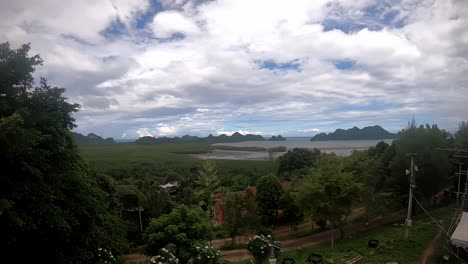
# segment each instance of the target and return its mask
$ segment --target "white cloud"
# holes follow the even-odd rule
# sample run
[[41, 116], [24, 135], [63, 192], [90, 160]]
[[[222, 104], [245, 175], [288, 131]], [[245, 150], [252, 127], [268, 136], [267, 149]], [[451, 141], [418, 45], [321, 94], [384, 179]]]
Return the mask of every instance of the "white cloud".
[[165, 136], [174, 135], [177, 131], [177, 129], [176, 128], [172, 126], [163, 125], [156, 128], [156, 134], [159, 136]]
[[[148, 11], [148, 1], [113, 1], [83, 1], [62, 2], [49, 0], [40, 2], [22, 0], [2, 5], [0, 12], [0, 41], [10, 40], [14, 44], [32, 42], [33, 52], [40, 52], [46, 64], [36, 74], [46, 76], [55, 84], [68, 87], [67, 97], [83, 104], [82, 112], [77, 114], [78, 129], [113, 131], [149, 133], [153, 135], [178, 135], [196, 133], [203, 135], [220, 131], [222, 127], [230, 127], [229, 132], [239, 131], [267, 135], [273, 131], [316, 133], [310, 127], [323, 131], [345, 126], [381, 124], [393, 127], [403, 127], [412, 115], [427, 117], [423, 122], [441, 122], [453, 127], [467, 103], [468, 63], [468, 5], [466, 1], [431, 0], [405, 1], [389, 4], [371, 0], [309, 1], [303, 0], [291, 2], [277, 1], [220, 0], [204, 2], [180, 0], [165, 0], [161, 3], [166, 9], [158, 13], [145, 29], [136, 29], [135, 23], [138, 12]], [[100, 33], [118, 18], [122, 21], [128, 34], [115, 39], [107, 39]], [[261, 67], [266, 61], [273, 63], [297, 63], [298, 70], [273, 70]], [[350, 31], [327, 28], [331, 22], [364, 25]], [[364, 9], [377, 4], [384, 11], [374, 19]], [[334, 63], [345, 60], [354, 63], [353, 69], [339, 70]], [[394, 24], [403, 21], [401, 25], [384, 24], [382, 17], [397, 12]], [[121, 130], [110, 130], [107, 123], [127, 127]], [[167, 39], [163, 41], [147, 38], [148, 34]], [[181, 33], [183, 37], [171, 39], [173, 33]]]
[[262, 131], [250, 131], [244, 130], [230, 131], [222, 129], [216, 131], [216, 135], [219, 135], [224, 134], [230, 136], [235, 133], [239, 133], [243, 135], [251, 134], [256, 135], [269, 136], [278, 135], [282, 133], [280, 132]]
[[136, 132], [137, 136], [139, 137], [143, 137], [148, 136], [152, 137], [153, 135], [149, 130], [148, 128], [139, 128]]
[[0, 14], [3, 18], [0, 21], [0, 27], [8, 39], [12, 39], [19, 34], [34, 34], [36, 33], [48, 35], [72, 35], [93, 42], [101, 40], [100, 31], [104, 30], [114, 20], [118, 18], [124, 23], [128, 25], [132, 22], [131, 19], [132, 15], [140, 10], [145, 10], [149, 4], [147, 0], [123, 0], [105, 1], [83, 0], [71, 0], [66, 2], [58, 0], [44, 0], [39, 2], [32, 0], [19, 0], [17, 1], [10, 1], [2, 3], [2, 8]]
[[177, 33], [181, 33], [186, 35], [189, 34], [194, 34], [199, 32], [197, 25], [192, 21], [179, 12], [175, 11], [166, 11], [158, 13], [155, 17], [153, 21], [152, 26], [153, 31], [157, 37], [162, 38], [166, 38], [171, 37], [172, 34]]
[[299, 132], [304, 133], [317, 133], [321, 132], [321, 130], [317, 128], [314, 128], [310, 129], [300, 129]]

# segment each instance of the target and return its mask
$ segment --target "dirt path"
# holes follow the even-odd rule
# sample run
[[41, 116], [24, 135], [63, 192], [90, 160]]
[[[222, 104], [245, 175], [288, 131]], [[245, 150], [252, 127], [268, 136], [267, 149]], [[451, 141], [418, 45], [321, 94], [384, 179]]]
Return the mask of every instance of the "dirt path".
[[144, 255], [136, 253], [137, 254], [128, 254], [123, 256], [124, 258], [124, 263], [129, 263], [133, 262], [138, 263], [143, 262], [149, 259], [148, 258], [148, 257]]
[[[431, 240], [429, 244], [424, 251], [422, 257], [421, 255], [420, 263], [423, 264], [430, 264], [431, 262], [432, 257], [433, 257], [437, 250], [441, 240], [443, 236], [443, 233], [441, 229], [439, 229], [435, 237]], [[442, 222], [442, 226], [444, 226], [444, 222]]]
[[[330, 241], [331, 231], [325, 231], [301, 238], [286, 240], [282, 241], [283, 249], [287, 251], [295, 250], [299, 247], [306, 247], [319, 244], [322, 244]], [[222, 251], [221, 255], [223, 260], [230, 261], [239, 261], [251, 258], [249, 252], [245, 249], [237, 249], [235, 250]], [[274, 236], [279, 237], [283, 237], [292, 234], [296, 232], [310, 230], [312, 226], [310, 222], [299, 224], [296, 231], [292, 231], [288, 226], [283, 226], [276, 228], [273, 232]], [[373, 219], [369, 223], [368, 229], [379, 227], [400, 220], [401, 218], [400, 212], [398, 212], [387, 216]], [[345, 236], [349, 236], [365, 230], [367, 228], [361, 223], [355, 223], [344, 227]], [[124, 255], [125, 263], [145, 261], [148, 258], [143, 255], [136, 254]], [[212, 240], [212, 246], [217, 249], [225, 243], [231, 243], [231, 238]], [[357, 208], [348, 218], [349, 221], [356, 219], [364, 214], [365, 212], [363, 208]], [[252, 234], [249, 234], [236, 237], [236, 243], [246, 243], [249, 237], [253, 236]], [[339, 230], [337, 229], [334, 234], [337, 240], [339, 237]]]
[[[295, 230], [291, 230], [290, 226], [279, 226], [273, 230], [273, 236], [281, 240], [281, 238], [298, 232], [311, 230], [313, 228], [319, 228], [314, 223], [312, 227], [311, 222], [305, 222], [298, 225]], [[223, 244], [227, 243], [231, 243], [231, 238], [224, 238], [222, 239], [212, 240], [211, 245], [215, 248], [219, 249]], [[357, 208], [348, 218], [349, 221], [356, 219], [363, 215], [365, 212], [365, 208]], [[248, 239], [255, 234], [244, 234], [246, 235], [236, 236], [236, 243], [240, 244], [243, 243], [247, 243]]]
[[[404, 218], [404, 211], [399, 211], [386, 216], [382, 217], [375, 218], [369, 221], [368, 227], [366, 227], [361, 223], [357, 223], [348, 225], [343, 228], [344, 230], [345, 236], [350, 236], [369, 229], [373, 229], [396, 222]], [[282, 241], [283, 250], [290, 251], [297, 250], [298, 247], [309, 247], [315, 245], [329, 243], [331, 240], [331, 231], [327, 231], [300, 238]], [[223, 251], [221, 254], [223, 260], [232, 262], [244, 260], [252, 258], [246, 249], [238, 249], [236, 250]], [[337, 240], [340, 235], [338, 229], [334, 231], [334, 235]]]

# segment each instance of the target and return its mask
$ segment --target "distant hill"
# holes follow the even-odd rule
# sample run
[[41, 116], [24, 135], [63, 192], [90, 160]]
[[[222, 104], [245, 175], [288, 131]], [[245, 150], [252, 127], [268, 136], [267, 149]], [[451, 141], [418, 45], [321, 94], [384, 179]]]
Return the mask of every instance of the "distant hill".
[[272, 136], [269, 140], [268, 138], [268, 141], [286, 141], [286, 138], [285, 138], [280, 135], [276, 136]]
[[393, 139], [397, 137], [397, 134], [391, 133], [387, 131], [380, 126], [376, 125], [377, 126], [371, 126], [365, 127], [361, 129], [355, 126], [353, 128], [345, 130], [343, 129], [338, 129], [334, 132], [329, 134], [323, 133], [318, 134], [311, 138], [311, 141], [318, 141], [341, 140], [363, 140], [386, 139]]
[[113, 144], [115, 143], [114, 139], [110, 137], [105, 139], [93, 133], [91, 133], [86, 136], [82, 134], [78, 133], [74, 133], [78, 145], [96, 145]]
[[262, 136], [250, 134], [243, 135], [237, 132], [229, 136], [223, 134], [216, 136], [211, 135], [211, 134], [207, 137], [200, 137], [187, 135], [180, 137], [172, 137], [174, 138], [166, 137], [161, 137], [157, 138], [148, 136], [137, 139], [134, 143], [141, 144], [151, 144], [174, 143], [205, 143], [209, 144], [220, 143], [227, 143], [249, 141], [262, 141], [266, 140]]

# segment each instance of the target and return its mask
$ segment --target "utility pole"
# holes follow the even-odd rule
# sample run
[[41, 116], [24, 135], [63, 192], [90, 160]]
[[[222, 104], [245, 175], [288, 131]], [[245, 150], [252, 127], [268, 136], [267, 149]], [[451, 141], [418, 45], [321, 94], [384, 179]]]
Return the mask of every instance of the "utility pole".
[[407, 240], [409, 237], [409, 229], [412, 225], [411, 215], [412, 213], [412, 208], [413, 192], [413, 188], [415, 184], [414, 177], [414, 159], [415, 153], [410, 153], [411, 159], [411, 163], [410, 172], [406, 171], [406, 174], [410, 173], [409, 188], [409, 192], [408, 209], [407, 216], [405, 224], [405, 236]]
[[464, 205], [465, 207], [465, 200], [467, 200], [468, 198], [467, 196], [468, 192], [468, 167], [466, 171], [465, 185], [465, 189], [464, 193], [461, 207], [461, 211], [464, 212], [465, 210]]
[[459, 162], [459, 172], [455, 174], [459, 175], [458, 176], [458, 183], [457, 192], [456, 204], [458, 207], [459, 202], [460, 190], [460, 181], [462, 173], [462, 164], [463, 163]]

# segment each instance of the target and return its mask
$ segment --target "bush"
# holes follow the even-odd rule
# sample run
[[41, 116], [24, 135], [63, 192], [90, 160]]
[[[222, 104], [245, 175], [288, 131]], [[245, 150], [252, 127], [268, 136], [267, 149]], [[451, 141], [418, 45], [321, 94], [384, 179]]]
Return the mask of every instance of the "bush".
[[103, 248], [98, 248], [97, 259], [96, 263], [100, 264], [109, 263], [109, 264], [116, 263], [116, 259], [113, 255], [111, 251]]
[[226, 230], [221, 226], [215, 226], [214, 228], [213, 226], [213, 230], [214, 236], [217, 240], [218, 239], [229, 237], [229, 234], [227, 230]]
[[216, 250], [212, 247], [207, 245], [202, 245], [200, 246], [196, 246], [196, 250], [197, 254], [194, 258], [193, 260], [193, 264], [219, 264], [220, 262], [220, 251]]
[[167, 264], [173, 264], [180, 263], [179, 259], [175, 256], [171, 250], [164, 248], [163, 247], [160, 251], [160, 254], [150, 259], [150, 263]]
[[275, 255], [276, 257], [279, 252], [280, 242], [278, 241], [273, 240], [272, 236], [270, 235], [266, 236], [262, 235], [257, 235], [254, 237], [249, 239], [248, 243], [247, 244], [247, 248], [254, 258], [255, 263], [259, 264], [264, 263], [267, 261], [271, 253], [271, 246], [275, 246]]

